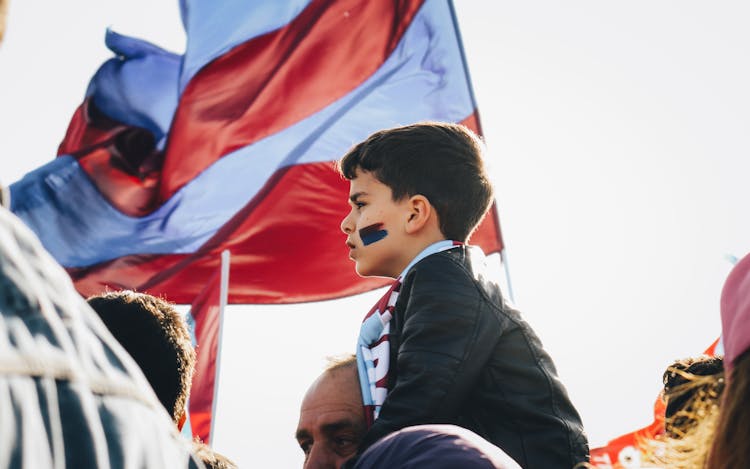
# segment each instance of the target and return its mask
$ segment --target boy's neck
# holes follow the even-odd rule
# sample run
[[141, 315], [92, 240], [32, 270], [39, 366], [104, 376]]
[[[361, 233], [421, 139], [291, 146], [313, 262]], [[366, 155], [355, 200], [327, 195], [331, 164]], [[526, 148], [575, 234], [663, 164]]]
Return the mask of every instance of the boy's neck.
[[447, 240], [440, 228], [436, 212], [434, 211], [428, 214], [428, 218], [422, 225], [411, 231], [407, 230], [407, 236], [401, 240], [403, 249], [400, 257], [401, 261], [398, 270], [392, 273], [394, 279], [403, 274], [404, 275], [409, 266], [415, 264], [414, 259], [418, 257], [423, 251], [436, 243]]
[[439, 238], [433, 239], [429, 242], [422, 243], [415, 246], [414, 250], [412, 250], [413, 254], [401, 270], [399, 276], [403, 278], [412, 266], [424, 258], [443, 249], [452, 245], [453, 240], [449, 240], [444, 237], [437, 237]]

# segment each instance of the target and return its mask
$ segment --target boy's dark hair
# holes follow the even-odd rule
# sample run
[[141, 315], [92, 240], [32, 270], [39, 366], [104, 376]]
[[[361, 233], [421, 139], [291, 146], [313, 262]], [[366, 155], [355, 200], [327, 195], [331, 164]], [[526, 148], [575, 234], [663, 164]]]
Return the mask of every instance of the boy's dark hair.
[[354, 147], [338, 162], [338, 170], [348, 180], [355, 179], [357, 170], [371, 173], [377, 180], [391, 188], [394, 202], [419, 194], [426, 197], [436, 210], [442, 234], [448, 239], [465, 242], [490, 207], [493, 197], [493, 190], [482, 161], [482, 145], [479, 139], [472, 131], [461, 125], [435, 122], [425, 122], [379, 131]]
[[140, 367], [163, 405], [177, 424], [182, 415], [190, 391], [196, 356], [185, 321], [179, 312], [167, 302], [151, 295], [125, 290], [118, 292], [110, 292], [88, 298], [87, 302], [97, 313], [111, 333], [133, 358]]

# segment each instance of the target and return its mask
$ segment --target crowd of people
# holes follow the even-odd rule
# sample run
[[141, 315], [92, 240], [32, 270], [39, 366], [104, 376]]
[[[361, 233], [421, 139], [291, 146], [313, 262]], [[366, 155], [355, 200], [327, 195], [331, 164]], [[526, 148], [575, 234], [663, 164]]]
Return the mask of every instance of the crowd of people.
[[[301, 405], [296, 438], [305, 456], [304, 468], [568, 468], [589, 466], [588, 444], [581, 419], [557, 374], [553, 361], [529, 325], [504, 299], [499, 286], [484, 271], [484, 255], [466, 242], [491, 205], [493, 190], [483, 166], [482, 145], [477, 136], [461, 125], [430, 122], [379, 131], [352, 148], [339, 162], [338, 170], [350, 184], [350, 211], [340, 225], [359, 275], [393, 278], [393, 283], [381, 300], [364, 315], [355, 352], [331, 363], [310, 387]], [[157, 467], [234, 468], [236, 464], [200, 441], [182, 437], [196, 354], [184, 318], [167, 301], [134, 291], [107, 292], [83, 301], [66, 274], [29, 230], [5, 208], [0, 209], [0, 467], [26, 468], [47, 467]], [[727, 279], [721, 298], [723, 357], [701, 357], [677, 361], [664, 373], [665, 433], [654, 442], [653, 462], [663, 467], [750, 468], [750, 447], [744, 439], [750, 416], [746, 401], [750, 388], [750, 256], [740, 260]]]
[[[465, 242], [489, 206], [493, 193], [483, 173], [480, 142], [470, 130], [455, 124], [423, 123], [378, 132], [354, 148], [340, 161], [340, 173], [350, 181], [350, 212], [340, 225], [359, 274], [389, 276], [395, 280], [382, 299], [364, 316], [356, 353], [332, 362], [309, 389], [302, 403], [296, 437], [305, 455], [304, 468], [568, 468], [589, 466], [587, 444], [581, 421], [556, 373], [554, 364], [527, 323], [504, 301], [499, 286], [483, 273], [483, 255]], [[34, 235], [6, 209], [0, 208], [0, 344], [0, 409], [5, 436], [0, 444], [0, 467], [236, 467], [233, 462], [198, 440], [192, 442], [181, 435], [196, 357], [184, 317], [163, 299], [131, 291], [107, 292], [83, 301], [62, 269], [45, 251]], [[750, 387], [750, 335], [746, 326], [750, 309], [750, 256], [738, 262], [725, 284], [721, 302], [724, 357], [699, 357], [675, 361], [664, 373], [665, 433], [654, 442], [651, 460], [661, 467], [749, 468], [750, 454], [743, 439], [749, 412], [744, 402]], [[428, 161], [422, 155], [430, 155], [429, 164], [447, 168], [424, 177]]]

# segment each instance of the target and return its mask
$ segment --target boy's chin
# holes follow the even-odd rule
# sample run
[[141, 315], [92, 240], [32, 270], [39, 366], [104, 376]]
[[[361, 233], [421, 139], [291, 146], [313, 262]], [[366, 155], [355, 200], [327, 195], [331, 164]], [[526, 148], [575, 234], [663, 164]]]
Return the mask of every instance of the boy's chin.
[[394, 278], [393, 276], [386, 272], [381, 271], [384, 269], [378, 269], [377, 267], [364, 265], [357, 263], [355, 269], [358, 275], [362, 277], [379, 277]]
[[373, 274], [372, 274], [370, 269], [369, 269], [365, 266], [361, 266], [358, 262], [355, 267], [355, 270], [358, 275], [362, 277], [369, 277], [375, 275]]

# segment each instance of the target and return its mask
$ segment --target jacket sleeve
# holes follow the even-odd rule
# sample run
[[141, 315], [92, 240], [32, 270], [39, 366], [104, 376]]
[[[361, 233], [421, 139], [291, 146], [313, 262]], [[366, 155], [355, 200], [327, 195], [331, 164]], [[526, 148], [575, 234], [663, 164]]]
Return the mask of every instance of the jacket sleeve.
[[408, 292], [397, 353], [396, 378], [382, 407], [378, 418], [366, 435], [361, 450], [387, 434], [408, 426], [430, 423], [454, 423], [487, 362], [500, 335], [500, 324], [470, 274], [464, 267], [445, 257], [436, 256], [421, 263], [408, 275], [404, 285], [404, 293]]

